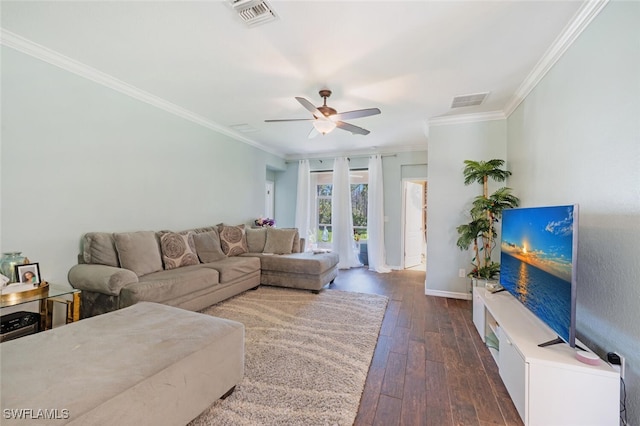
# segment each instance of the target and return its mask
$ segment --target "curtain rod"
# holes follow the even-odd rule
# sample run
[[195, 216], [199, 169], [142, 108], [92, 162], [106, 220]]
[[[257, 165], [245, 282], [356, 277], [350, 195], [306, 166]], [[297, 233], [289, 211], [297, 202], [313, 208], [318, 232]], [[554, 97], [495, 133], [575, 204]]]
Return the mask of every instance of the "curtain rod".
[[[347, 156], [347, 160], [349, 161], [353, 158], [364, 158], [369, 157], [373, 155], [379, 155], [382, 157], [397, 157], [397, 154], [369, 154], [367, 155], [357, 155]], [[323, 163], [323, 159], [313, 158], [307, 160], [312, 161], [318, 161], [322, 164]], [[303, 159], [301, 159], [297, 160], [286, 160], [285, 163], [286, 164], [299, 161]], [[324, 159], [324, 160], [328, 161], [332, 160], [328, 158]]]

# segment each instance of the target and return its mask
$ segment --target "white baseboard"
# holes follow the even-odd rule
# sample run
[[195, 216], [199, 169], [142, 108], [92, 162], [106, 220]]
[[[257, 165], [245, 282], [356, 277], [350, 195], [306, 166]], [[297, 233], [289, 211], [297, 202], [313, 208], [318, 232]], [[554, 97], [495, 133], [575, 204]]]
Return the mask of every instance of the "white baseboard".
[[465, 292], [454, 292], [434, 290], [426, 289], [424, 295], [431, 296], [450, 298], [468, 300], [472, 299], [471, 293]]

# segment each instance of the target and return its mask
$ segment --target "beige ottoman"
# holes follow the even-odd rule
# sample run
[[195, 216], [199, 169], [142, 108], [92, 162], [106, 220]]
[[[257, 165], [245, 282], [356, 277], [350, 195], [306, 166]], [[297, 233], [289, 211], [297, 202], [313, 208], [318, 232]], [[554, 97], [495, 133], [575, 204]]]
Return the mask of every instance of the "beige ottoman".
[[307, 252], [303, 253], [296, 253], [284, 255], [261, 255], [261, 284], [309, 290], [317, 293], [325, 286], [330, 283], [337, 277], [338, 271], [337, 266], [339, 259], [337, 253], [318, 253]]
[[43, 332], [0, 344], [1, 374], [1, 404], [2, 425], [23, 424], [124, 425], [185, 425], [238, 384], [244, 375], [244, 326], [240, 323], [155, 303], [141, 302], [136, 305]]

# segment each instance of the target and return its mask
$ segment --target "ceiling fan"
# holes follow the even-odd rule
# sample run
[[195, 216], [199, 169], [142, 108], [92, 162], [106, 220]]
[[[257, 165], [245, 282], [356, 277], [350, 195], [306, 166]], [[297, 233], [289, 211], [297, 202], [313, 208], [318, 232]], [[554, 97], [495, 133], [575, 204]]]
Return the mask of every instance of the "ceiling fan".
[[380, 109], [376, 108], [363, 109], [339, 113], [333, 108], [327, 106], [326, 102], [327, 98], [331, 96], [331, 90], [323, 89], [318, 92], [324, 100], [323, 106], [315, 107], [311, 102], [304, 98], [300, 97], [294, 98], [306, 109], [313, 114], [313, 118], [301, 119], [281, 119], [265, 120], [265, 122], [307, 121], [313, 121], [313, 127], [309, 135], [309, 139], [319, 134], [325, 135], [337, 127], [344, 130], [349, 131], [353, 134], [368, 135], [370, 131], [360, 127], [347, 123], [341, 120], [352, 119], [376, 115], [381, 113]]

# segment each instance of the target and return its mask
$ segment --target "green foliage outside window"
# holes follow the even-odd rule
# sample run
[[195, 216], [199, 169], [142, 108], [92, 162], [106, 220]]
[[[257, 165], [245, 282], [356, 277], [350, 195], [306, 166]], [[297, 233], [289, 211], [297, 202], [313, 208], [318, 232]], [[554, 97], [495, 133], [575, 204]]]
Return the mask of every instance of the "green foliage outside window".
[[[362, 184], [351, 184], [352, 215], [354, 228], [354, 239], [361, 240], [367, 238], [367, 220], [368, 184], [360, 183]], [[332, 239], [331, 225], [332, 221], [331, 211], [332, 207], [331, 199], [332, 191], [332, 184], [317, 185], [318, 205], [318, 222], [319, 228], [317, 232], [318, 241], [323, 241], [323, 230], [327, 228], [329, 237], [328, 242]]]

